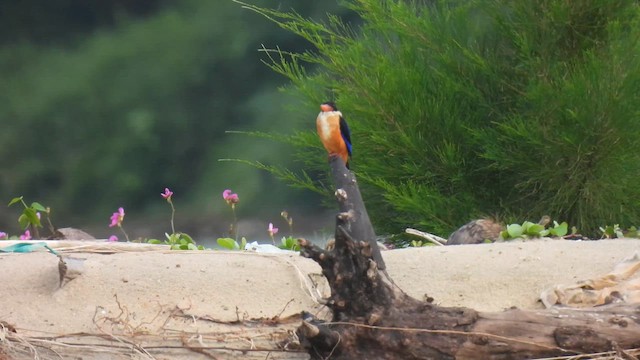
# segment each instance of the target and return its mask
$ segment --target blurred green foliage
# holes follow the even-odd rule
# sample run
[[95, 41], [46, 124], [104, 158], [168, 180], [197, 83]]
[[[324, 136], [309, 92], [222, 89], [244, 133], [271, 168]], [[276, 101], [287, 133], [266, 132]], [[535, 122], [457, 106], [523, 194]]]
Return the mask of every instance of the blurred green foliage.
[[[177, 2], [144, 1], [136, 5], [121, 1], [64, 1], [53, 11], [46, 0], [2, 5], [1, 28], [7, 31], [0, 40], [0, 165], [0, 198], [5, 202], [19, 194], [51, 204], [57, 226], [83, 226], [88, 222], [102, 221], [106, 224], [111, 209], [124, 205], [132, 213], [164, 207], [158, 193], [169, 186], [181, 200], [181, 212], [208, 212], [208, 218], [224, 206], [220, 193], [227, 187], [239, 192], [245, 203], [255, 202], [246, 212], [270, 206], [275, 218], [285, 204], [298, 205], [276, 181], [254, 169], [235, 163], [220, 163], [217, 159], [235, 157], [288, 162], [281, 148], [267, 141], [249, 140], [226, 134], [226, 130], [256, 129], [285, 131], [293, 123], [282, 110], [292, 100], [276, 90], [283, 80], [261, 63], [258, 51], [262, 43], [301, 52], [310, 45], [290, 33], [281, 30], [231, 1], [190, 0]], [[334, 2], [324, 3], [269, 0], [264, 6], [289, 9], [320, 19], [328, 12], [348, 13]], [[5, 229], [15, 220], [0, 206], [0, 228]]]
[[[365, 21], [356, 30], [335, 16], [327, 23], [320, 23], [292, 13], [252, 7], [284, 28], [311, 42], [317, 49], [290, 54], [274, 51], [270, 53], [272, 69], [291, 80], [290, 93], [296, 95], [310, 108], [327, 99], [335, 99], [351, 126], [354, 146], [352, 168], [356, 170], [371, 217], [380, 232], [401, 232], [407, 225], [445, 236], [469, 219], [489, 214], [511, 221], [548, 214], [576, 225], [583, 233], [594, 234], [601, 222], [630, 224], [640, 217], [640, 67], [640, 7], [636, 0], [532, 1], [489, 0], [461, 1], [408, 1], [351, 0], [346, 5]], [[286, 138], [297, 149], [297, 158], [306, 162], [307, 171], [326, 172], [326, 154], [312, 131], [303, 131]], [[297, 185], [322, 189], [327, 182], [318, 182], [301, 172], [296, 176], [277, 168], [271, 171]]]
[[[105, 221], [113, 207], [126, 206], [130, 214], [164, 210], [159, 194], [167, 186], [176, 192], [182, 217], [209, 222], [223, 209], [222, 189], [231, 188], [242, 196], [238, 211], [279, 213], [283, 206], [308, 204], [263, 173], [235, 162], [217, 162], [222, 158], [251, 159], [296, 186], [327, 194], [326, 155], [314, 132], [313, 118], [321, 101], [335, 99], [352, 127], [354, 144], [353, 168], [358, 174], [372, 219], [381, 232], [398, 232], [409, 226], [444, 235], [473, 218], [489, 214], [511, 221], [548, 214], [566, 220], [587, 234], [597, 232], [596, 223], [632, 224], [640, 213], [640, 137], [639, 5], [636, 0], [532, 1], [485, 0], [451, 1], [350, 0], [341, 8], [336, 3], [264, 0], [256, 10], [276, 21], [284, 31], [230, 1], [187, 0], [179, 2], [146, 0], [141, 2], [64, 0], [54, 8], [44, 0], [0, 4], [0, 200], [22, 195], [51, 205], [56, 226], [83, 226], [86, 222]], [[0, 207], [0, 230], [15, 222], [8, 208]], [[264, 131], [267, 139], [230, 134], [226, 130]], [[289, 162], [287, 143], [295, 145], [299, 169]], [[292, 82], [285, 93], [275, 90], [286, 79]], [[262, 45], [279, 50], [258, 53]], [[267, 71], [261, 58], [276, 71]]]

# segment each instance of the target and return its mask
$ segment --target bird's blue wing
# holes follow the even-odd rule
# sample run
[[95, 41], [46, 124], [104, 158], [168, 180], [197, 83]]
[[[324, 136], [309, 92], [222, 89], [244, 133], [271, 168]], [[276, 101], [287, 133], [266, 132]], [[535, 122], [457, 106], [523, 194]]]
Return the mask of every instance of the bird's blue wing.
[[350, 130], [343, 116], [340, 116], [340, 130], [342, 137], [346, 144], [348, 153], [351, 157], [352, 151], [352, 145], [351, 141]]

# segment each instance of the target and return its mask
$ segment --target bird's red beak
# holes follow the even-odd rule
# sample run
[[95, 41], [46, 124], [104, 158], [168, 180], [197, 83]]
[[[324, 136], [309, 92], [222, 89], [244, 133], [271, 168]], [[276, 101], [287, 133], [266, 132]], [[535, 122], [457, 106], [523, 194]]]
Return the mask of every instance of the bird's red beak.
[[334, 110], [330, 105], [326, 104], [321, 104], [320, 108], [322, 112], [327, 112], [334, 111]]

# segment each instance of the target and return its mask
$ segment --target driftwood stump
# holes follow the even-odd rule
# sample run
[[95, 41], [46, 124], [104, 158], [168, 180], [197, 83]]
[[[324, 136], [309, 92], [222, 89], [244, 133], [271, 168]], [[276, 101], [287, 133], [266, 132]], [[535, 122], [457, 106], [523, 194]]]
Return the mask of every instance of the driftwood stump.
[[541, 357], [574, 355], [614, 351], [624, 355], [624, 349], [640, 347], [640, 306], [619, 305], [585, 310], [577, 310], [568, 308], [532, 311], [514, 309], [498, 313], [482, 313], [469, 308], [441, 307], [410, 297], [395, 285], [384, 269], [384, 264], [375, 240], [375, 235], [360, 195], [355, 177], [345, 166], [340, 157], [333, 157], [330, 163], [336, 187], [336, 195], [341, 211], [337, 216], [334, 248], [328, 251], [300, 238], [302, 256], [311, 258], [320, 264], [331, 288], [331, 295], [326, 304], [334, 314], [331, 322], [323, 322], [308, 314], [303, 314], [303, 324], [296, 330], [301, 342], [313, 359], [527, 359]]

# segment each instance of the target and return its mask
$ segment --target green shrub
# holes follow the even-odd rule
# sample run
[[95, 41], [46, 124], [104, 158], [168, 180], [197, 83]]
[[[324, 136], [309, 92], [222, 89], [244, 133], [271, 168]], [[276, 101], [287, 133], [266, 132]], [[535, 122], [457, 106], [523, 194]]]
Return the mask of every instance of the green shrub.
[[268, 52], [267, 64], [292, 81], [287, 90], [298, 95], [309, 110], [304, 130], [287, 138], [305, 165], [306, 172], [296, 178], [275, 168], [275, 172], [301, 187], [328, 183], [325, 175], [312, 184], [308, 174], [326, 174], [326, 155], [314, 133], [314, 117], [322, 100], [335, 99], [351, 125], [354, 148], [352, 167], [357, 173], [370, 214], [379, 231], [398, 232], [408, 225], [444, 235], [475, 217], [487, 214], [513, 218], [530, 218], [548, 214], [576, 225], [584, 234], [597, 231], [596, 223], [627, 222], [640, 216], [640, 136], [640, 47], [639, 6], [634, 0], [535, 1], [510, 1], [506, 0], [417, 2], [368, 0], [353, 0], [346, 4], [364, 20], [362, 26], [355, 30], [332, 15], [325, 24], [295, 14], [249, 7], [311, 42], [317, 51], [301, 53]]

